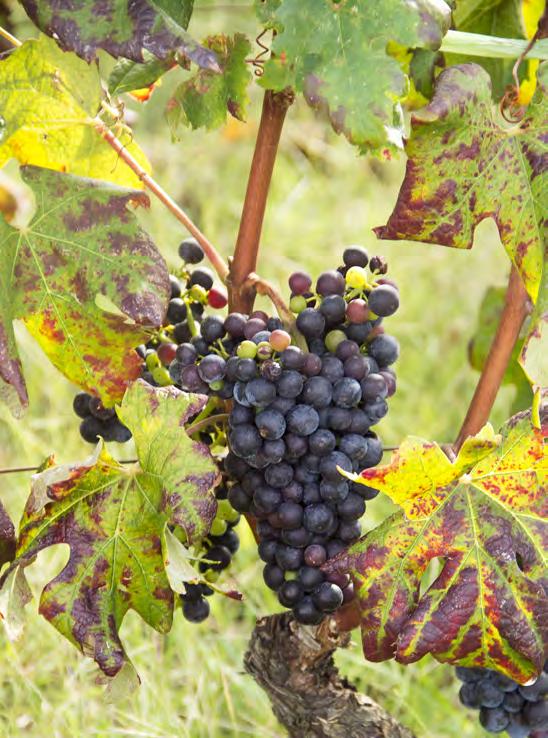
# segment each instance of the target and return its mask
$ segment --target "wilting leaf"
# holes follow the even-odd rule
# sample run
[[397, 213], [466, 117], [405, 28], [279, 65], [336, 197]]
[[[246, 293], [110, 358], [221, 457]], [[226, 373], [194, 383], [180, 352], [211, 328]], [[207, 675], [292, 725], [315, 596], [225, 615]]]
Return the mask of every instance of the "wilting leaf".
[[[456, 0], [453, 15], [453, 27], [459, 31], [483, 34], [505, 38], [526, 38], [526, 33], [522, 7], [524, 0]], [[453, 54], [447, 54], [447, 64], [461, 64], [472, 60], [481, 65], [490, 75], [496, 99], [502, 98], [507, 84], [512, 84], [512, 69], [515, 63], [515, 59], [492, 59]]]
[[[0, 121], [4, 121], [0, 133], [0, 167], [13, 156], [22, 164], [31, 164], [61, 171], [105, 180], [129, 187], [142, 188], [142, 181], [120, 160], [118, 155], [96, 131], [92, 120], [99, 112], [102, 95], [100, 76], [96, 65], [89, 65], [73, 54], [62, 52], [52, 40], [42, 37], [38, 40], [29, 40], [0, 61]], [[117, 137], [145, 170], [151, 170], [145, 156], [127, 131], [120, 130]]]
[[529, 326], [529, 330], [520, 353], [519, 361], [531, 384], [540, 388], [548, 388], [548, 264], [545, 264], [543, 278], [537, 303], [533, 312]]
[[273, 58], [267, 61], [261, 83], [268, 88], [278, 90], [290, 86], [304, 93], [309, 103], [315, 106], [327, 106], [335, 131], [344, 133], [350, 141], [364, 148], [376, 148], [401, 141], [402, 127], [395, 105], [406, 93], [406, 77], [397, 61], [386, 53], [390, 41], [411, 48], [419, 46], [437, 50], [450, 21], [450, 9], [443, 0], [385, 0], [381, 3], [368, 0], [350, 0], [336, 4], [331, 0], [283, 0], [276, 10], [276, 3], [268, 3], [261, 13], [267, 24], [278, 29], [272, 44]]
[[[365, 657], [376, 662], [394, 657], [402, 663], [415, 662], [430, 652], [438, 661], [496, 669], [523, 683], [542, 672], [548, 635], [548, 582], [545, 555], [547, 536], [546, 516], [548, 511], [548, 459], [544, 439], [548, 431], [546, 407], [542, 431], [532, 426], [530, 413], [522, 413], [511, 418], [496, 437], [488, 425], [479, 435], [467, 440], [453, 464], [436, 444], [413, 438], [404, 441], [389, 465], [363, 471], [358, 480], [385, 493], [404, 510], [393, 515], [325, 567], [332, 570], [350, 570], [354, 579], [360, 614]], [[441, 571], [428, 590], [420, 595], [421, 579], [432, 560], [439, 560]]]
[[204, 407], [206, 397], [185, 394], [173, 388], [152, 388], [140, 380], [128, 390], [118, 413], [134, 434], [139, 461], [134, 467], [122, 466], [100, 444], [90, 458], [81, 463], [52, 467], [37, 475], [21, 521], [16, 558], [8, 577], [28, 566], [38, 552], [54, 544], [65, 543], [71, 548], [67, 565], [43, 590], [39, 611], [69, 640], [85, 654], [93, 657], [107, 675], [114, 676], [128, 660], [118, 633], [127, 610], [133, 609], [152, 627], [163, 634], [170, 629], [173, 615], [174, 597], [164, 565], [164, 532], [167, 525], [183, 526], [189, 542], [198, 542], [208, 531], [217, 509], [213, 489], [218, 477], [217, 467], [206, 446], [188, 438], [184, 424]]
[[22, 0], [22, 4], [29, 16], [44, 33], [56, 37], [63, 48], [73, 51], [88, 62], [94, 59], [98, 50], [102, 49], [115, 57], [123, 57], [139, 62], [143, 61], [143, 49], [162, 59], [175, 52], [185, 55], [201, 67], [217, 70], [217, 64], [214, 54], [197, 43], [186, 31], [192, 11], [193, 0], [91, 0], [75, 3], [68, 0], [59, 0], [53, 3], [48, 0]]
[[432, 103], [412, 116], [412, 134], [406, 145], [408, 160], [405, 178], [394, 210], [386, 226], [374, 229], [380, 238], [421, 241], [459, 248], [471, 248], [476, 224], [491, 216], [497, 224], [502, 242], [511, 260], [515, 264], [532, 299], [536, 302], [542, 273], [548, 209], [546, 198], [548, 163], [545, 128], [547, 111], [548, 63], [539, 69], [539, 87], [522, 122], [512, 127], [502, 125], [495, 118], [489, 75], [474, 63], [449, 68], [440, 75]]
[[7, 562], [13, 558], [15, 551], [15, 530], [12, 522], [1, 502], [0, 503], [0, 569]]
[[[27, 167], [22, 170], [23, 178], [34, 192], [38, 209], [27, 228], [15, 229], [0, 219], [0, 375], [5, 383], [15, 389], [22, 405], [28, 401], [15, 342], [12, 320], [21, 318], [54, 365], [72, 381], [99, 396], [108, 404], [120, 399], [127, 385], [140, 374], [141, 360], [133, 349], [143, 340], [150, 328], [161, 325], [170, 293], [167, 268], [163, 259], [128, 207], [131, 203], [148, 205], [148, 198], [143, 192], [124, 189], [102, 182], [65, 175], [46, 169]], [[116, 308], [116, 312], [106, 312], [97, 305], [97, 295], [102, 296]]]
[[226, 123], [227, 112], [239, 120], [244, 120], [248, 99], [247, 89], [252, 77], [246, 59], [252, 47], [246, 37], [237, 33], [233, 38], [223, 35], [210, 36], [203, 44], [215, 52], [221, 68], [221, 75], [203, 69], [177, 87], [168, 109], [168, 118], [172, 128], [176, 129], [181, 122], [195, 129], [203, 126], [210, 130]]

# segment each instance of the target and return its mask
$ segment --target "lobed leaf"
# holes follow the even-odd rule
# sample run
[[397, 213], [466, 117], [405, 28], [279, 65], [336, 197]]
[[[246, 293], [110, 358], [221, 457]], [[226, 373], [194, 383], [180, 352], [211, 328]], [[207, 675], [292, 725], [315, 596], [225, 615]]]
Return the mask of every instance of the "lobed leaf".
[[66, 0], [58, 0], [54, 4], [48, 0], [22, 0], [22, 4], [29, 16], [44, 33], [57, 39], [62, 48], [74, 51], [88, 62], [95, 60], [98, 50], [102, 49], [114, 57], [123, 57], [138, 62], [143, 62], [143, 50], [148, 51], [162, 60], [175, 52], [188, 57], [200, 67], [217, 70], [217, 62], [213, 53], [197, 43], [186, 30], [192, 13], [193, 0], [83, 0], [77, 3]]
[[326, 105], [336, 131], [344, 133], [350, 141], [365, 149], [400, 143], [403, 129], [397, 105], [406, 93], [406, 77], [397, 61], [386, 52], [390, 41], [411, 48], [418, 46], [437, 49], [450, 22], [450, 7], [442, 0], [386, 0], [381, 3], [373, 3], [368, 0], [345, 0], [335, 3], [330, 0], [284, 0], [280, 3], [269, 2], [260, 10], [263, 20], [278, 31], [272, 42], [273, 57], [266, 62], [261, 83], [268, 88], [280, 91], [289, 85], [302, 92], [313, 107]]
[[548, 169], [548, 154], [545, 128], [547, 108], [548, 64], [540, 66], [538, 89], [521, 124], [511, 127], [503, 126], [495, 119], [489, 75], [475, 63], [448, 68], [439, 76], [433, 102], [412, 116], [412, 134], [406, 145], [408, 160], [405, 177], [395, 208], [386, 225], [374, 230], [381, 239], [405, 239], [439, 244], [456, 248], [472, 248], [475, 227], [488, 216], [495, 220], [506, 252], [519, 271], [528, 292], [535, 302], [538, 295], [543, 266], [548, 208], [545, 195]]
[[[0, 167], [13, 157], [23, 164], [31, 164], [83, 176], [98, 178], [124, 186], [142, 189], [142, 182], [119, 158], [117, 154], [95, 130], [93, 120], [100, 109], [102, 96], [101, 79], [96, 65], [89, 65], [73, 54], [62, 52], [52, 39], [43, 38], [28, 41], [0, 61]], [[128, 132], [121, 130], [118, 135], [122, 143], [145, 170], [151, 171], [145, 156]]]
[[[542, 672], [548, 638], [548, 583], [545, 554], [547, 540], [548, 484], [548, 459], [545, 441], [548, 430], [548, 413], [544, 407], [542, 429], [533, 428], [530, 413], [522, 413], [511, 418], [496, 437], [489, 425], [477, 436], [467, 439], [455, 462], [450, 462], [438, 445], [413, 438], [404, 441], [389, 465], [363, 471], [356, 480], [384, 492], [404, 509], [392, 516], [323, 568], [329, 571], [350, 569], [357, 592], [365, 657], [376, 662], [393, 657], [404, 664], [416, 661], [429, 653], [442, 662], [496, 669], [523, 683]], [[424, 595], [420, 593], [421, 579], [433, 559], [440, 563], [440, 573]]]
[[170, 293], [167, 266], [148, 235], [141, 229], [135, 216], [129, 208], [130, 203], [148, 205], [148, 198], [144, 193], [35, 167], [22, 169], [23, 180], [33, 189], [36, 201], [36, 213], [28, 227], [17, 229], [0, 219], [0, 357], [0, 376], [18, 397], [21, 407], [28, 403], [12, 325], [13, 319], [22, 319], [54, 365], [72, 381], [111, 404], [122, 397], [128, 384], [139, 376], [141, 361], [133, 349], [147, 336], [150, 328], [161, 325]]
[[173, 130], [182, 123], [190, 126], [194, 129], [202, 127], [213, 129], [226, 123], [227, 112], [239, 120], [244, 120], [249, 99], [247, 90], [252, 77], [246, 59], [251, 50], [251, 45], [243, 34], [235, 34], [233, 38], [221, 34], [206, 38], [204, 45], [214, 51], [219, 61], [221, 75], [207, 70], [201, 70], [178, 86], [168, 105], [168, 119]]
[[118, 631], [128, 610], [133, 609], [152, 627], [163, 634], [171, 628], [173, 613], [174, 597], [164, 563], [166, 526], [184, 526], [189, 542], [196, 542], [205, 536], [215, 515], [216, 505], [213, 487], [218, 481], [217, 467], [206, 446], [189, 438], [184, 430], [187, 419], [201, 410], [207, 398], [180, 392], [174, 388], [153, 388], [139, 380], [127, 392], [118, 413], [134, 434], [139, 460], [135, 467], [125, 467], [112, 458], [100, 443], [92, 456], [82, 463], [51, 467], [34, 477], [33, 487], [21, 521], [15, 562], [3, 579], [4, 588], [31, 563], [38, 552], [54, 544], [67, 543], [71, 553], [66, 566], [42, 591], [39, 612], [85, 654], [91, 656], [108, 676], [116, 675], [128, 661]]

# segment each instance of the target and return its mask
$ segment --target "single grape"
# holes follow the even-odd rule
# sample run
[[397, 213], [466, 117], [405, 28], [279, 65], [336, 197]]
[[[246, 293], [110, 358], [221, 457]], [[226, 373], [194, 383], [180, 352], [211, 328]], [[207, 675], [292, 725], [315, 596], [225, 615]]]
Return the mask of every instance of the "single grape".
[[292, 370], [283, 370], [277, 384], [277, 392], [280, 397], [285, 398], [295, 398], [299, 396], [303, 390], [304, 380], [303, 376], [298, 371]]
[[284, 572], [278, 565], [269, 563], [265, 567], [263, 571], [263, 577], [266, 585], [272, 590], [277, 591], [284, 582]]
[[349, 322], [355, 324], [362, 324], [367, 322], [369, 318], [369, 308], [367, 303], [362, 299], [355, 299], [348, 303], [346, 310], [346, 316]]
[[260, 318], [250, 318], [247, 322], [244, 328], [244, 335], [246, 339], [251, 340], [257, 334], [261, 332], [266, 330], [266, 322]]
[[296, 323], [298, 330], [307, 338], [321, 337], [325, 328], [326, 321], [322, 313], [312, 308], [307, 307], [297, 316]]
[[240, 358], [235, 370], [235, 376], [238, 381], [243, 382], [247, 382], [253, 379], [257, 376], [257, 366], [254, 360], [250, 358]]
[[253, 497], [253, 501], [257, 508], [263, 512], [268, 514], [277, 510], [282, 500], [282, 494], [277, 490], [268, 486], [262, 486], [255, 490]]
[[323, 613], [316, 608], [310, 596], [304, 596], [301, 600], [292, 610], [297, 621], [303, 624], [312, 625], [319, 624], [323, 618]]
[[202, 322], [200, 328], [202, 337], [210, 344], [214, 343], [214, 342], [223, 338], [226, 332], [223, 319], [217, 316], [207, 316]]
[[209, 290], [207, 297], [208, 305], [214, 309], [222, 309], [228, 305], [228, 299], [225, 293], [215, 288]]
[[312, 592], [325, 581], [325, 576], [321, 570], [317, 567], [312, 567], [307, 565], [300, 568], [299, 573], [299, 578], [303, 587], [306, 592]]
[[343, 599], [343, 594], [341, 588], [330, 582], [323, 582], [315, 591], [312, 596], [313, 601], [318, 610], [328, 613], [334, 612], [336, 610], [342, 605]]
[[81, 392], [76, 395], [73, 400], [73, 409], [77, 416], [81, 418], [86, 418], [90, 414], [90, 410], [89, 405], [91, 399], [92, 399], [90, 394]]
[[395, 313], [399, 306], [399, 294], [396, 288], [387, 284], [382, 284], [372, 290], [368, 297], [368, 304], [371, 311], [376, 315], [382, 317], [386, 317]]
[[289, 306], [290, 310], [295, 314], [299, 314], [307, 308], [307, 302], [306, 298], [301, 295], [295, 295], [290, 298]]
[[335, 326], [344, 322], [346, 314], [347, 305], [344, 299], [341, 295], [329, 295], [322, 300], [319, 307], [319, 311], [324, 317], [327, 326]]
[[170, 300], [168, 306], [167, 315], [167, 319], [169, 323], [174, 324], [184, 321], [187, 315], [187, 308], [186, 304], [183, 299], [179, 298], [174, 298]]
[[286, 331], [277, 329], [273, 331], [270, 336], [270, 344], [275, 351], [281, 352], [290, 346], [291, 342], [291, 337]]
[[295, 295], [302, 295], [310, 290], [312, 283], [311, 277], [306, 272], [295, 272], [290, 275], [288, 282], [291, 292]]
[[367, 439], [360, 435], [354, 433], [344, 434], [339, 443], [339, 450], [353, 461], [355, 460], [359, 461], [365, 458], [368, 448], [368, 444]]
[[339, 272], [332, 270], [321, 273], [316, 284], [316, 289], [317, 293], [323, 296], [334, 295], [344, 295], [346, 285], [345, 283], [345, 279]]
[[284, 607], [291, 608], [298, 604], [302, 598], [304, 594], [302, 586], [297, 580], [290, 580], [282, 584], [278, 592], [278, 597], [280, 602]]
[[242, 338], [244, 335], [244, 331], [247, 320], [247, 316], [240, 313], [233, 312], [226, 317], [224, 322], [224, 326], [226, 333], [235, 338]]
[[337, 406], [348, 409], [357, 406], [362, 396], [362, 391], [359, 382], [356, 380], [348, 377], [344, 377], [336, 382], [333, 387], [333, 401]]
[[[318, 375], [321, 371], [322, 363], [320, 356], [315, 353], [310, 353], [305, 355], [305, 361], [303, 366], [302, 371], [304, 375], [310, 377]], [[312, 352], [312, 345], [311, 347], [310, 347]]]
[[332, 398], [332, 386], [330, 381], [326, 378], [322, 376], [316, 376], [307, 379], [303, 386], [301, 382], [302, 394], [302, 401], [306, 404], [316, 408], [317, 409], [328, 406], [331, 402]]
[[170, 298], [176, 298], [180, 297], [181, 293], [181, 285], [178, 279], [175, 275], [169, 274], [170, 290]]
[[85, 441], [91, 443], [97, 443], [103, 431], [103, 425], [101, 421], [93, 416], [90, 415], [82, 420], [80, 427], [80, 434]]
[[304, 560], [306, 565], [312, 567], [321, 567], [327, 559], [327, 553], [326, 548], [318, 544], [312, 544], [305, 549], [304, 554]]
[[325, 480], [337, 482], [345, 481], [338, 470], [340, 468], [351, 473], [352, 469], [352, 462], [349, 457], [339, 451], [335, 451], [322, 458], [320, 466], [320, 471]]
[[257, 429], [253, 425], [243, 424], [237, 426], [229, 432], [229, 440], [231, 448], [239, 457], [245, 457], [257, 452], [261, 446], [261, 437]]
[[267, 467], [265, 471], [265, 481], [273, 487], [278, 488], [286, 487], [293, 479], [294, 474], [293, 467], [288, 462], [284, 462]]
[[209, 354], [203, 358], [198, 366], [198, 372], [202, 380], [209, 384], [224, 378], [226, 371], [226, 362], [222, 357], [216, 354]]
[[370, 259], [369, 267], [372, 273], [386, 274], [388, 270], [388, 266], [386, 260], [383, 256], [375, 256]]
[[276, 385], [261, 377], [256, 379], [252, 379], [247, 385], [245, 391], [246, 398], [251, 405], [260, 408], [264, 408], [274, 400], [276, 396]]
[[281, 353], [280, 362], [284, 369], [291, 369], [299, 371], [303, 368], [305, 361], [305, 355], [297, 346], [291, 346]]
[[296, 571], [301, 566], [303, 559], [303, 551], [299, 548], [294, 547], [283, 544], [278, 544], [276, 551], [276, 561], [278, 566], [285, 571]]
[[368, 347], [369, 354], [382, 366], [387, 366], [393, 363], [398, 359], [399, 353], [399, 345], [397, 341], [394, 337], [384, 334], [376, 336]]
[[205, 598], [200, 598], [196, 600], [184, 600], [182, 610], [183, 610], [183, 614], [186, 620], [193, 623], [200, 623], [207, 619], [210, 613], [210, 606], [208, 602]]
[[324, 503], [317, 503], [305, 507], [304, 512], [303, 523], [305, 528], [314, 533], [322, 533], [328, 530], [334, 519], [333, 511]]
[[299, 504], [292, 502], [286, 502], [281, 503], [277, 511], [280, 519], [281, 525], [284, 529], [290, 530], [298, 528], [301, 526], [303, 515], [303, 508]]
[[214, 279], [213, 280], [213, 275], [210, 269], [206, 267], [199, 267], [192, 272], [190, 276], [189, 283], [190, 286], [197, 285], [201, 287], [205, 290], [209, 290], [212, 288]]
[[344, 366], [341, 360], [331, 355], [327, 355], [322, 358], [322, 363], [321, 376], [326, 377], [332, 384], [344, 376]]
[[336, 352], [340, 344], [346, 340], [346, 335], [344, 331], [340, 330], [332, 330], [326, 335], [325, 340], [325, 345], [328, 351], [332, 353]]
[[284, 437], [288, 459], [298, 459], [307, 453], [308, 449], [307, 438], [293, 433], [287, 433]]
[[180, 245], [178, 251], [180, 257], [185, 263], [194, 264], [200, 263], [204, 257], [204, 252], [202, 248], [194, 238], [187, 238]]
[[359, 266], [353, 266], [348, 269], [345, 278], [347, 286], [352, 289], [363, 290], [367, 288], [368, 284], [368, 275], [364, 268]]
[[360, 519], [365, 514], [366, 504], [362, 497], [354, 493], [349, 493], [345, 499], [338, 503], [337, 508], [338, 515], [342, 521], [351, 521]]
[[311, 435], [319, 426], [319, 417], [317, 411], [313, 408], [304, 404], [297, 404], [287, 413], [286, 420], [288, 429], [294, 433], [305, 436]]
[[381, 374], [373, 373], [367, 376], [361, 383], [361, 388], [363, 399], [368, 402], [373, 402], [380, 398], [385, 398], [388, 393], [388, 389], [385, 378]]
[[497, 733], [503, 732], [509, 724], [509, 715], [501, 708], [496, 708], [492, 709], [485, 707], [481, 707], [479, 717], [480, 723], [488, 732]]
[[319, 456], [325, 456], [334, 451], [337, 443], [336, 437], [332, 432], [327, 429], [318, 429], [309, 437], [308, 444], [311, 452]]
[[366, 267], [368, 263], [368, 253], [361, 247], [355, 245], [344, 250], [343, 255], [343, 261], [346, 267]]

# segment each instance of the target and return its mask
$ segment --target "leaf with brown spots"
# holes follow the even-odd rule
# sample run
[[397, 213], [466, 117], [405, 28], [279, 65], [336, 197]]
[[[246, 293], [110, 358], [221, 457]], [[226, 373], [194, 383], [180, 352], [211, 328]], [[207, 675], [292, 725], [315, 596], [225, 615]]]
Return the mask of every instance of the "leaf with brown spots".
[[31, 563], [38, 552], [54, 544], [68, 543], [70, 554], [66, 567], [43, 589], [39, 611], [67, 638], [85, 654], [93, 658], [107, 675], [114, 676], [128, 660], [118, 632], [128, 610], [133, 609], [151, 626], [161, 633], [169, 631], [173, 618], [174, 597], [164, 563], [166, 549], [165, 534], [167, 525], [184, 527], [189, 543], [198, 543], [208, 532], [217, 509], [213, 489], [218, 479], [218, 469], [207, 447], [186, 435], [185, 424], [204, 407], [206, 397], [185, 394], [173, 388], [153, 388], [139, 380], [127, 391], [119, 413], [134, 435], [139, 461], [134, 467], [123, 466], [110, 456], [100, 443], [92, 456], [83, 462], [49, 468], [34, 477], [33, 487], [21, 521], [15, 561], [2, 578], [5, 587]]
[[474, 63], [449, 68], [439, 76], [433, 101], [412, 116], [412, 134], [406, 145], [408, 160], [406, 173], [395, 208], [386, 225], [375, 230], [379, 238], [421, 241], [459, 248], [472, 248], [475, 227], [489, 216], [495, 220], [506, 252], [519, 271], [528, 293], [536, 302], [542, 274], [548, 213], [546, 195], [548, 175], [548, 155], [546, 125], [548, 110], [548, 63], [539, 67], [537, 91], [521, 123], [510, 126], [499, 119], [492, 102], [490, 78], [486, 71]]
[[218, 71], [218, 65], [214, 54], [196, 42], [187, 31], [193, 8], [193, 0], [85, 0], [75, 3], [70, 0], [22, 0], [22, 4], [29, 16], [44, 33], [57, 39], [61, 47], [75, 52], [88, 62], [95, 60], [98, 50], [102, 49], [114, 57], [123, 57], [138, 62], [143, 62], [143, 50], [147, 50], [159, 59], [163, 59], [175, 52], [185, 56], [201, 67]]
[[133, 348], [141, 343], [151, 329], [162, 324], [170, 293], [167, 266], [151, 239], [140, 227], [129, 205], [148, 205], [148, 197], [140, 191], [122, 189], [108, 183], [61, 174], [48, 169], [28, 167], [22, 169], [24, 179], [32, 188], [37, 203], [35, 215], [27, 227], [18, 230], [0, 219], [0, 376], [18, 397], [22, 407], [28, 402], [11, 321], [21, 318], [54, 365], [72, 381], [101, 398], [105, 404], [111, 405], [122, 397], [126, 388], [140, 373], [141, 361]]
[[[30, 164], [73, 174], [105, 180], [126, 187], [143, 188], [142, 182], [136, 174], [121, 161], [116, 151], [96, 132], [94, 119], [100, 111], [103, 95], [100, 76], [96, 65], [88, 65], [74, 54], [62, 52], [53, 40], [43, 36], [36, 40], [29, 40], [0, 61], [0, 167], [13, 157], [23, 165]], [[117, 133], [122, 144], [146, 171], [150, 172], [150, 165], [128, 130], [118, 127]]]
[[[389, 465], [365, 470], [353, 479], [383, 492], [403, 508], [323, 568], [333, 571], [350, 571], [354, 580], [360, 612], [364, 654], [368, 660], [380, 661], [394, 657], [402, 663], [414, 662], [429, 653], [441, 662], [497, 669], [523, 684], [542, 671], [548, 639], [548, 582], [545, 554], [548, 537], [548, 459], [545, 441], [548, 430], [548, 407], [544, 408], [542, 429], [533, 428], [530, 413], [520, 413], [509, 420], [496, 437], [488, 425], [478, 436], [468, 439], [452, 464], [437, 444], [410, 438], [403, 443]], [[439, 575], [422, 595], [420, 591], [422, 578], [432, 561], [439, 564]]]

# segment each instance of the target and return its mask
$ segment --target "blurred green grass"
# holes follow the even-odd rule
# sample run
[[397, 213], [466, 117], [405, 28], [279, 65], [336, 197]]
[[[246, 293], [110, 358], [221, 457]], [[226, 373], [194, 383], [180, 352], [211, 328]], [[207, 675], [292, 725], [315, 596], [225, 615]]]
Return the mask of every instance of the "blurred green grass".
[[[487, 285], [505, 283], [508, 266], [493, 223], [485, 222], [478, 228], [473, 251], [457, 251], [429, 245], [375, 241], [371, 228], [384, 222], [394, 204], [404, 167], [404, 160], [385, 162], [359, 157], [346, 141], [337, 137], [299, 101], [289, 112], [281, 143], [263, 232], [259, 271], [286, 293], [286, 278], [293, 269], [305, 267], [313, 274], [338, 265], [343, 247], [356, 242], [388, 257], [391, 275], [400, 285], [403, 306], [388, 326], [401, 343], [402, 357], [397, 366], [399, 387], [380, 429], [384, 441], [391, 446], [410, 433], [446, 442], [455, 438], [477, 379], [467, 362], [467, 343], [474, 330], [479, 304]], [[142, 680], [141, 688], [118, 704], [108, 702], [95, 668], [38, 616], [36, 599], [29, 607], [25, 638], [13, 645], [0, 632], [0, 738], [111, 738], [115, 736], [176, 738], [275, 737], [284, 734], [273, 717], [266, 696], [243, 671], [242, 658], [255, 618], [276, 610], [275, 598], [263, 585], [254, 544], [248, 530], [241, 524], [242, 547], [231, 571], [237, 587], [247, 595], [244, 604], [213, 598], [213, 615], [205, 624], [194, 626], [177, 617], [172, 632], [164, 638], [146, 628], [136, 615], [129, 613], [121, 633]], [[169, 76], [146, 106], [128, 105], [136, 111], [135, 136], [151, 159], [155, 175], [226, 256], [234, 245], [260, 111], [260, 91], [255, 85], [247, 124], [232, 123], [215, 133], [181, 131], [181, 140], [172, 144], [162, 112], [176, 79]], [[363, 662], [357, 634], [352, 647], [336, 656], [342, 672], [423, 738], [475, 738], [484, 735], [473, 713], [458, 707], [453, 670], [428, 658], [406, 669], [392, 662], [373, 664]], [[18, 334], [30, 395], [30, 410], [19, 422], [0, 409], [0, 467], [35, 464], [54, 451], [59, 461], [77, 460], [90, 452], [80, 437], [70, 403], [75, 389], [48, 363], [19, 326]], [[156, 202], [141, 218], [170, 264], [177, 264], [176, 249], [184, 234], [177, 222]], [[199, 2], [194, 22], [196, 36], [208, 30], [243, 30], [254, 36], [254, 16], [234, 2], [233, 13], [214, 10]], [[28, 474], [0, 476], [0, 497], [17, 520], [29, 488]], [[29, 570], [35, 594], [66, 562], [67, 550], [57, 547], [40, 555], [38, 564]], [[491, 418], [497, 426], [509, 412], [513, 390], [503, 388]], [[390, 509], [390, 503], [377, 499], [368, 509], [367, 526], [377, 523]], [[115, 451], [121, 459], [131, 456], [130, 445]], [[22, 24], [20, 34], [31, 33], [27, 24]]]

